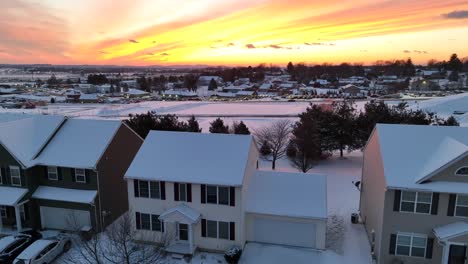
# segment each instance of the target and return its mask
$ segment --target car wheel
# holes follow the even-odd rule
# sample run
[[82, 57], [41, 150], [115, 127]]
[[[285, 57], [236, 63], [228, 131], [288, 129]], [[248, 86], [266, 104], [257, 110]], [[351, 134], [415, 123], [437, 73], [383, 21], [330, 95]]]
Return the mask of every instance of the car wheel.
[[69, 241], [67, 241], [64, 246], [64, 252], [66, 252], [70, 250], [71, 246], [71, 242]]

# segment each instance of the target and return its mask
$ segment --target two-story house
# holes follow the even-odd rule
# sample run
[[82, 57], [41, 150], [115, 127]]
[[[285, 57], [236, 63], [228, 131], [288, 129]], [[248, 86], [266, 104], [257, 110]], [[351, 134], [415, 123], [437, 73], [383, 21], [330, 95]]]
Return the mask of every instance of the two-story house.
[[361, 190], [360, 211], [361, 218], [364, 223], [377, 263], [408, 263], [467, 264], [468, 223], [468, 128], [406, 125], [389, 125], [377, 124], [365, 148]]
[[323, 249], [325, 246], [325, 235], [327, 214], [326, 201], [326, 177], [322, 175], [310, 175], [259, 171], [257, 167], [259, 154], [252, 136], [236, 135], [151, 131], [125, 175], [128, 182], [129, 205], [135, 229], [139, 235], [139, 240], [166, 244], [166, 251], [181, 254], [192, 254], [196, 248], [211, 251], [223, 251], [234, 245], [242, 246], [248, 241]]
[[128, 210], [127, 188], [123, 176], [144, 140], [126, 125], [119, 121], [72, 119], [59, 116], [33, 115], [17, 115], [12, 118], [0, 117], [0, 120], [8, 120], [0, 123], [0, 164], [1, 168], [0, 191], [0, 210], [1, 214], [0, 227], [5, 230], [31, 228], [70, 230], [91, 230], [99, 231]]

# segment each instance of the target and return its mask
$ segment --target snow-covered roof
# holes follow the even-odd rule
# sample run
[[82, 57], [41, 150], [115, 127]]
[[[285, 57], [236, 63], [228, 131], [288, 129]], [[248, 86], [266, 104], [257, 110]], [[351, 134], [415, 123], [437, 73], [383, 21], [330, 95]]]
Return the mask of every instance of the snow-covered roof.
[[447, 240], [456, 237], [466, 234], [468, 234], [468, 223], [466, 222], [456, 222], [454, 223], [453, 223], [438, 227], [434, 228], [433, 231], [437, 238], [441, 241]]
[[173, 182], [181, 182], [235, 186], [241, 186], [243, 181], [245, 168], [246, 169], [249, 152], [254, 139], [249, 135], [210, 134], [179, 132], [151, 131], [136, 156], [127, 172], [125, 177], [146, 180], [157, 180]]
[[129, 89], [127, 93], [126, 91], [127, 94], [134, 95], [145, 95], [150, 93], [137, 89]]
[[113, 138], [115, 134], [121, 125], [120, 121], [82, 119], [68, 119], [65, 123], [49, 143], [36, 160], [36, 164], [65, 167], [78, 168], [95, 168], [102, 155]]
[[12, 206], [18, 203], [28, 191], [28, 189], [12, 187], [2, 186], [0, 186], [0, 205], [8, 206]]
[[431, 175], [444, 165], [463, 155], [466, 151], [464, 145], [468, 145], [468, 128], [464, 127], [431, 126], [415, 125], [401, 125], [377, 124], [376, 131], [379, 141], [385, 176], [386, 184], [388, 188], [401, 189], [410, 189], [440, 192], [463, 193], [468, 193], [468, 184], [457, 182], [451, 182], [437, 181], [418, 184], [422, 180], [427, 179], [426, 175]]
[[292, 173], [261, 171], [257, 171], [252, 177], [249, 187], [246, 206], [246, 212], [273, 215], [292, 217], [323, 219], [327, 219], [327, 179], [325, 175], [312, 174]]
[[59, 201], [81, 203], [92, 204], [98, 192], [94, 190], [87, 190], [71, 189], [54, 187], [44, 186], [39, 186], [33, 194], [32, 193], [32, 198], [38, 199]]
[[42, 239], [38, 240], [37, 240], [28, 247], [23, 251], [21, 253], [16, 259], [29, 260], [33, 258], [42, 250], [46, 247], [54, 242], [54, 241], [51, 240]]
[[8, 122], [0, 123], [0, 142], [15, 158], [18, 161], [25, 167], [29, 167], [34, 165], [33, 159], [35, 156], [47, 142], [56, 130], [64, 120], [64, 117], [59, 116], [41, 115], [35, 115], [28, 118], [23, 118]]
[[0, 239], [0, 251], [2, 251], [12, 243], [16, 240], [14, 236], [7, 236]]
[[[175, 215], [173, 214], [180, 214], [186, 220], [188, 220], [188, 224], [194, 223], [198, 222], [201, 216], [199, 212], [185, 204], [181, 204], [177, 206], [170, 209], [169, 209], [160, 215], [159, 218], [161, 220], [166, 221], [170, 219]], [[172, 220], [182, 220], [176, 216], [175, 217], [177, 218]]]

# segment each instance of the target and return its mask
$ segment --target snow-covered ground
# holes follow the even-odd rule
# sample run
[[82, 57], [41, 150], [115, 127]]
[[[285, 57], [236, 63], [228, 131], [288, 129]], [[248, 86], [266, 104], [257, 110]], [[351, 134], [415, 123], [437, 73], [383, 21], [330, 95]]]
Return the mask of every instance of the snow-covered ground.
[[[454, 115], [460, 123], [461, 126], [468, 126], [468, 93], [459, 94], [443, 97], [418, 102], [412, 105], [412, 109], [420, 109], [425, 110], [431, 112], [437, 113], [438, 116], [442, 117], [446, 117]], [[461, 113], [455, 116], [454, 112], [459, 112]]]

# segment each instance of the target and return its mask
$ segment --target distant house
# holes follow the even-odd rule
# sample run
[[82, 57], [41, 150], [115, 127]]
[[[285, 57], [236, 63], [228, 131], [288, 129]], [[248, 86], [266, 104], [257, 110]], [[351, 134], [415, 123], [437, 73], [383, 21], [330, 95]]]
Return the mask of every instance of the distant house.
[[79, 99], [81, 95], [81, 92], [77, 90], [71, 89], [67, 89], [64, 94], [67, 102], [79, 102]]
[[198, 79], [197, 83], [197, 87], [205, 86], [209, 86], [209, 82], [210, 83], [212, 79], [216, 82], [218, 86], [222, 85], [223, 81], [223, 80], [221, 77], [217, 76], [200, 76]]
[[362, 96], [365, 94], [361, 92], [361, 88], [358, 87], [354, 85], [349, 84], [344, 86], [339, 89], [342, 94], [346, 96], [353, 97]]
[[[257, 169], [259, 153], [252, 135], [232, 135], [153, 131], [150, 132], [125, 176], [128, 184], [129, 203], [138, 240], [155, 243], [164, 238], [167, 243], [165, 250], [170, 253], [191, 254], [197, 249], [222, 252], [233, 246], [243, 246], [247, 241], [320, 249], [324, 249], [327, 217], [326, 194], [326, 177], [322, 175], [310, 175], [261, 171]], [[199, 155], [202, 148], [204, 155]]]
[[124, 92], [124, 95], [128, 98], [139, 98], [144, 97], [150, 95], [148, 92], [137, 89], [130, 89], [126, 92]]
[[462, 264], [466, 263], [468, 240], [468, 128], [456, 127], [377, 124], [365, 148], [362, 174], [361, 197], [359, 210], [377, 263], [381, 264], [394, 263]]
[[113, 121], [78, 119], [70, 119], [59, 116], [35, 115], [15, 115], [1, 114], [0, 119], [2, 127], [0, 131], [0, 232], [14, 230], [21, 231], [27, 228], [68, 230], [72, 231], [89, 230], [100, 231], [122, 214], [128, 210], [128, 201], [123, 176], [143, 140], [125, 124], [119, 121]]

